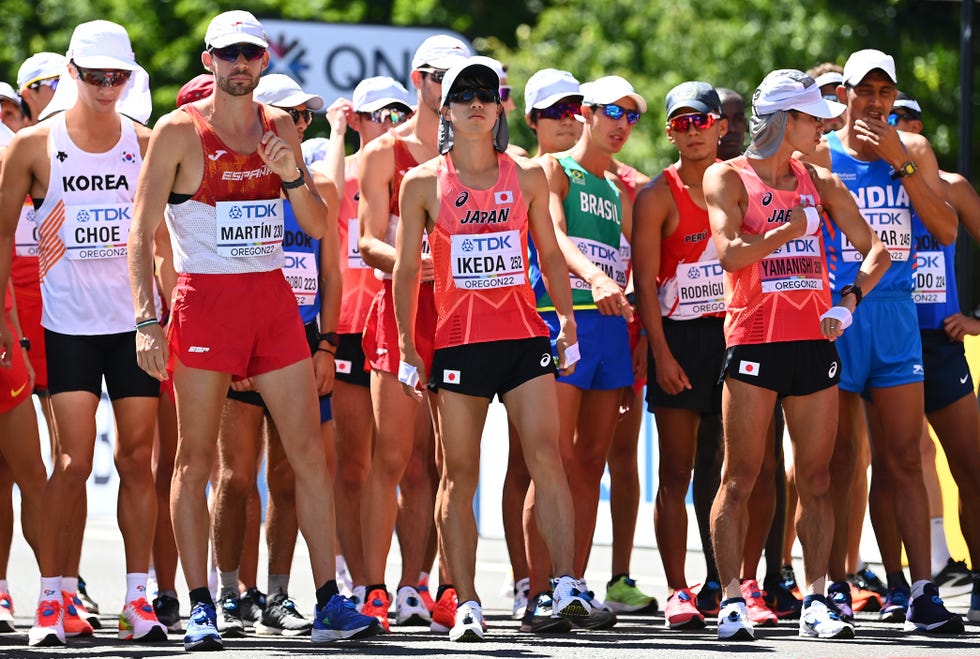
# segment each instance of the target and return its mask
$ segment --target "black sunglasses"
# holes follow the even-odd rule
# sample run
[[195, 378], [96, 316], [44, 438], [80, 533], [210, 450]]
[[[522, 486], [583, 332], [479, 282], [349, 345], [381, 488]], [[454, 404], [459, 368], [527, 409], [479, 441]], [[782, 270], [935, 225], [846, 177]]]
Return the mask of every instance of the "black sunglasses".
[[239, 43], [220, 48], [210, 48], [209, 51], [214, 56], [221, 60], [229, 62], [234, 62], [238, 60], [239, 56], [244, 56], [247, 61], [254, 61], [261, 58], [266, 52], [266, 49], [258, 45], [245, 43]]
[[91, 69], [83, 68], [73, 63], [75, 68], [78, 73], [81, 80], [88, 84], [99, 87], [116, 87], [124, 85], [131, 77], [133, 71], [125, 70], [115, 70]]
[[444, 78], [447, 71], [443, 70], [430, 68], [424, 69], [419, 69], [423, 75], [428, 76], [434, 83], [438, 84], [442, 84]]
[[447, 101], [451, 103], [471, 103], [475, 97], [482, 103], [500, 103], [500, 96], [499, 91], [482, 88], [471, 88], [453, 92], [447, 95]]
[[553, 120], [561, 120], [567, 117], [573, 118], [577, 115], [581, 114], [581, 104], [577, 102], [560, 102], [546, 108], [535, 110], [537, 118], [541, 118]]
[[309, 109], [302, 110], [302, 111], [295, 108], [284, 108], [285, 110], [290, 116], [295, 124], [299, 123], [301, 118], [304, 119], [307, 124], [311, 124], [313, 117], [313, 112]]

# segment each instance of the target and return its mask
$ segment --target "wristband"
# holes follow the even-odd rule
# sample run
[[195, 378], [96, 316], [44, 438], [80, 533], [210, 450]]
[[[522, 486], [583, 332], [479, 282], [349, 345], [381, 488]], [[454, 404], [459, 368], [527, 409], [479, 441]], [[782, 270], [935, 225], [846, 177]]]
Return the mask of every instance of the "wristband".
[[146, 319], [135, 323], [135, 327], [137, 330], [146, 327], [153, 325], [159, 325], [159, 320], [156, 318], [149, 318], [151, 319]]
[[840, 322], [842, 331], [848, 328], [852, 323], [853, 318], [851, 312], [845, 307], [837, 305], [839, 306], [834, 306], [829, 310], [820, 316], [820, 320], [831, 319], [836, 320]]
[[303, 172], [297, 167], [297, 172], [299, 175], [297, 179], [290, 181], [284, 181], [281, 183], [281, 187], [286, 190], [298, 188], [305, 184], [305, 176]]
[[401, 361], [399, 363], [398, 381], [410, 387], [416, 387], [420, 379], [417, 368], [405, 362]]
[[816, 208], [812, 206], [803, 208], [807, 223], [806, 235], [815, 235], [818, 231], [820, 227], [821, 218], [819, 213]]
[[581, 358], [579, 343], [577, 342], [566, 347], [565, 352], [565, 366], [566, 368], [578, 362]]

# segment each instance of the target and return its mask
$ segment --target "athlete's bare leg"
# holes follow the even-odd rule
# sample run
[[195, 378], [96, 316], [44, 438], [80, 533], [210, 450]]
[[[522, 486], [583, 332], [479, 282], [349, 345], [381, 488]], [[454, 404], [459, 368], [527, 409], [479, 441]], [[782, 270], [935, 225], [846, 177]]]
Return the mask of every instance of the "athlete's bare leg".
[[367, 585], [364, 571], [362, 529], [360, 512], [362, 492], [370, 470], [374, 429], [370, 392], [370, 388], [335, 380], [331, 402], [335, 428], [336, 451], [338, 468], [335, 483], [337, 509], [346, 513], [337, 516], [338, 539], [354, 584]]
[[831, 472], [834, 477], [834, 486], [831, 491], [831, 496], [835, 521], [829, 565], [828, 576], [832, 582], [840, 582], [846, 579], [846, 561], [850, 532], [851, 509], [854, 504], [852, 498], [856, 465], [857, 443], [861, 434], [860, 426], [865, 425], [865, 418], [859, 394], [840, 390], [838, 397], [838, 415], [839, 421], [831, 463]]
[[930, 434], [928, 420], [924, 416], [922, 426], [922, 431], [920, 439], [920, 450], [923, 467], [923, 477], [926, 488], [929, 504], [929, 520], [944, 516], [941, 486], [936, 465], [937, 454], [936, 445]]
[[775, 477], [776, 462], [774, 450], [774, 429], [772, 420], [766, 433], [766, 446], [761, 466], [748, 502], [749, 519], [743, 549], [740, 577], [748, 579], [757, 579], [759, 563], [765, 543], [772, 525], [776, 508]]
[[723, 446], [721, 414], [702, 415], [699, 428], [692, 480], [694, 506], [706, 567], [705, 582], [720, 582], [713, 546], [710, 520], [712, 507], [720, 486], [720, 479], [724, 454]]
[[428, 465], [434, 462], [434, 435], [428, 404], [418, 406], [414, 421], [414, 446], [399, 484], [398, 509], [395, 528], [402, 558], [402, 570], [398, 587], [407, 586], [416, 587], [433, 527], [431, 512], [435, 504], [435, 492], [439, 483], [431, 480], [432, 473]]
[[[42, 521], [50, 504], [45, 497], [47, 476], [40, 452], [40, 442], [33, 400], [29, 397], [19, 405], [0, 416], [0, 438], [5, 438], [0, 444], [4, 471], [9, 475], [11, 483], [17, 483], [21, 496], [21, 525], [24, 537], [34, 552], [36, 560], [40, 560], [40, 549], [44, 540], [41, 535]], [[3, 560], [3, 578], [6, 578], [7, 561]], [[13, 512], [11, 508], [10, 522], [12, 534]], [[10, 542], [5, 547], [9, 557]], [[5, 487], [4, 492], [9, 493], [11, 488]]]
[[175, 591], [178, 556], [170, 511], [170, 493], [177, 442], [176, 408], [173, 400], [165, 393], [161, 393], [157, 418], [157, 440], [154, 453], [153, 466], [157, 505], [157, 522], [154, 534], [152, 557], [159, 591]]
[[630, 387], [627, 394], [632, 398], [629, 410], [618, 419], [612, 442], [607, 457], [607, 464], [610, 475], [610, 510], [612, 522], [612, 556], [611, 575], [629, 574], [640, 498], [640, 487], [637, 458], [639, 434], [644, 413], [643, 389], [634, 393]]
[[528, 576], [528, 566], [523, 524], [525, 502], [530, 484], [530, 475], [525, 464], [519, 437], [512, 423], [508, 419], [508, 462], [502, 490], [502, 515], [504, 535], [515, 584]]
[[795, 465], [791, 464], [786, 471], [786, 523], [784, 529], [782, 545], [782, 563], [785, 565], [793, 565], [793, 548], [796, 538], [795, 527], [794, 523], [798, 501], [798, 494], [796, 488]]
[[659, 441], [659, 482], [656, 499], [654, 517], [657, 544], [663, 562], [669, 594], [688, 586], [685, 570], [687, 539], [687, 527], [686, 496], [694, 463], [697, 439], [697, 431], [701, 417], [699, 412], [691, 410], [656, 407], [654, 411]]
[[850, 515], [848, 525], [847, 574], [854, 574], [865, 566], [859, 564], [860, 558], [860, 545], [868, 509], [868, 471], [871, 459], [871, 453], [868, 435], [868, 426], [862, 411], [861, 421], [855, 425], [856, 438], [854, 474], [851, 482]]

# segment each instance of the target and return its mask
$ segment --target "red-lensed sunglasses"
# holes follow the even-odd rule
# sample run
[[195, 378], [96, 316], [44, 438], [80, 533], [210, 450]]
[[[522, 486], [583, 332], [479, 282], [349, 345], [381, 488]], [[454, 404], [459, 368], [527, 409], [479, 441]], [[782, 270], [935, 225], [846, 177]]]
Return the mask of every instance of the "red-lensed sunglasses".
[[677, 116], [669, 119], [668, 126], [673, 132], [687, 133], [692, 125], [699, 131], [705, 130], [713, 126], [719, 117], [710, 113], [692, 113]]
[[92, 69], [83, 68], [75, 64], [75, 68], [79, 75], [80, 80], [87, 84], [99, 87], [117, 87], [126, 84], [132, 75], [132, 71], [126, 70], [114, 70]]
[[560, 102], [545, 108], [537, 110], [537, 117], [554, 120], [561, 120], [567, 117], [574, 117], [581, 114], [581, 104], [573, 102]]

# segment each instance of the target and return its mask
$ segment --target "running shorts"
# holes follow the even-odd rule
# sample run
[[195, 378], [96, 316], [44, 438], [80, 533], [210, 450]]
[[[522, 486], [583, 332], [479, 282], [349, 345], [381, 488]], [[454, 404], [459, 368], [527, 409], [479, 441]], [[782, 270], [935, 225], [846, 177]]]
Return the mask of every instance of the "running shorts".
[[943, 329], [921, 330], [922, 361], [925, 372], [924, 386], [925, 412], [930, 413], [940, 410], [964, 397], [973, 393], [973, 383], [968, 363], [965, 356], [964, 343], [951, 340]]
[[336, 365], [336, 379], [349, 384], [370, 387], [370, 369], [365, 367], [365, 356], [362, 344], [362, 334], [340, 334], [340, 340], [335, 361]]
[[[634, 381], [627, 322], [620, 316], [604, 316], [596, 310], [582, 310], [575, 313], [576, 326], [581, 359], [575, 366], [574, 372], [568, 376], [559, 376], [558, 382], [571, 385], [586, 390], [609, 390], [632, 386]], [[556, 312], [545, 312], [541, 314], [549, 328], [553, 353], [557, 354], [556, 340], [561, 327]]]
[[556, 375], [556, 370], [550, 342], [545, 336], [523, 339], [495, 341], [441, 348], [435, 351], [429, 378], [429, 388], [434, 391], [442, 390], [491, 399], [496, 395], [502, 398], [506, 393], [535, 378], [546, 374]]
[[719, 377], [725, 357], [724, 318], [706, 317], [687, 320], [663, 319], [663, 331], [671, 352], [686, 374], [692, 388], [675, 395], [667, 394], [658, 384], [656, 378], [656, 364], [652, 352], [648, 350], [648, 381], [646, 399], [651, 413], [657, 407], [692, 410], [705, 414], [720, 414], [722, 388]]
[[[22, 348], [16, 342], [10, 356], [11, 367], [0, 367], [0, 415], [12, 410], [31, 397], [32, 391], [30, 384], [30, 380]], [[17, 340], [18, 336], [8, 318], [4, 317], [2, 321], [6, 323], [9, 334]]]
[[105, 335], [65, 335], [45, 329], [45, 340], [49, 361], [49, 391], [51, 395], [75, 391], [87, 391], [101, 398], [103, 377], [110, 399], [115, 400], [128, 397], [159, 397], [161, 388], [159, 381], [142, 370], [137, 364], [135, 340], [136, 331]]
[[758, 344], [735, 345], [726, 351], [722, 375], [776, 392], [780, 396], [805, 396], [836, 385], [840, 382], [840, 360], [833, 342], [825, 340], [807, 340]]
[[[362, 347], [369, 368], [397, 375], [400, 359], [399, 338], [395, 319], [391, 280], [384, 280], [383, 286], [374, 299], [369, 309], [362, 340]], [[437, 316], [434, 299], [434, 285], [430, 282], [423, 282], [419, 288], [414, 341], [416, 350], [422, 359], [428, 372], [431, 372]]]

